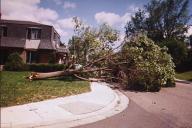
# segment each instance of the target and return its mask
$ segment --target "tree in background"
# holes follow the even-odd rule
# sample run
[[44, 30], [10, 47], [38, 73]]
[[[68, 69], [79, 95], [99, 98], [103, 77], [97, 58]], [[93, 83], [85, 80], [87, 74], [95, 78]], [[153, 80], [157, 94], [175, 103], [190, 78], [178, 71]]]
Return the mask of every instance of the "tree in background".
[[160, 42], [165, 39], [171, 39], [173, 38], [181, 40], [185, 37], [184, 33], [187, 32], [188, 27], [187, 24], [189, 20], [191, 17], [189, 14], [188, 5], [189, 7], [189, 0], [151, 0], [144, 8], [143, 10], [139, 9], [132, 18], [130, 22], [127, 23], [125, 27], [126, 29], [126, 36], [128, 36], [132, 33], [144, 31], [146, 31], [149, 38], [153, 39], [156, 42]]
[[126, 36], [127, 38], [131, 35], [139, 32], [146, 33], [148, 37], [152, 39], [154, 42], [160, 46], [167, 46], [168, 48], [168, 52], [171, 54], [176, 65], [182, 64], [182, 63], [187, 56], [187, 52], [185, 42], [184, 43], [185, 34], [186, 33], [189, 26], [187, 24], [189, 20], [191, 17], [189, 14], [188, 5], [189, 7], [189, 0], [152, 0], [146, 5], [145, 5], [143, 10], [138, 10], [132, 18], [131, 21], [126, 24], [125, 29]]
[[134, 17], [133, 15], [130, 22], [127, 22], [126, 26], [125, 24], [125, 33], [127, 38], [136, 33], [140, 33], [143, 32], [141, 33], [145, 32], [147, 27], [146, 28], [145, 19], [146, 21], [145, 11], [140, 9], [135, 13]]
[[163, 47], [164, 46], [166, 46], [168, 49], [168, 53], [172, 55], [173, 59], [174, 62], [177, 67], [178, 65], [183, 63], [187, 58], [188, 60], [187, 55], [188, 57], [188, 51], [186, 43], [185, 43], [182, 41], [175, 39], [170, 39], [166, 40], [162, 41], [163, 42], [159, 45]]

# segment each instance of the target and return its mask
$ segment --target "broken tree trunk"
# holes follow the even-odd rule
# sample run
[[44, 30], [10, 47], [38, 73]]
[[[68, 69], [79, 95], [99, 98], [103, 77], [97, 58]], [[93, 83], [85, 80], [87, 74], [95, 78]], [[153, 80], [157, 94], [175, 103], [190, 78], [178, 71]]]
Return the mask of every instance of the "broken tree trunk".
[[[30, 80], [34, 80], [50, 78], [55, 77], [63, 76], [67, 76], [72, 75], [80, 79], [91, 81], [93, 81], [93, 78], [92, 80], [87, 78], [84, 78], [80, 76], [81, 73], [85, 73], [98, 71], [102, 71], [102, 70], [110, 72], [113, 70], [109, 68], [111, 67], [106, 67], [98, 68], [92, 67], [95, 66], [93, 65], [102, 61], [108, 60], [111, 57], [115, 55], [116, 55], [116, 53], [112, 53], [102, 57], [95, 60], [90, 61], [90, 62], [81, 68], [79, 69], [69, 69], [74, 66], [71, 65], [74, 65], [75, 62], [72, 62], [69, 67], [68, 69], [60, 71], [44, 73], [32, 72], [27, 78]], [[105, 80], [102, 78], [98, 79], [101, 80]]]
[[29, 77], [26, 77], [30, 80], [44, 79], [54, 77], [65, 76], [74, 75], [74, 76], [80, 73], [84, 73], [98, 71], [103, 70], [107, 71], [111, 71], [111, 69], [104, 67], [106, 68], [98, 68], [82, 69], [77, 69], [79, 70], [75, 69], [72, 69], [60, 71], [52, 72], [44, 73], [32, 72]]

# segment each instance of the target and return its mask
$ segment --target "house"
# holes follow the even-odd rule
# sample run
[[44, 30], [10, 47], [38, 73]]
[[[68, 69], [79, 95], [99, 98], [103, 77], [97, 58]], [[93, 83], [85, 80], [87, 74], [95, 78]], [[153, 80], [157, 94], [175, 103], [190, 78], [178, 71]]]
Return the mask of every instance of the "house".
[[65, 63], [66, 60], [68, 56], [68, 51], [65, 46], [63, 46], [60, 40], [60, 36], [54, 28], [53, 26], [38, 23], [29, 21], [4, 20], [0, 19], [0, 55], [1, 65], [5, 64], [7, 58], [11, 53], [16, 52], [18, 53], [25, 63], [49, 63], [50, 60], [54, 61], [58, 63]]

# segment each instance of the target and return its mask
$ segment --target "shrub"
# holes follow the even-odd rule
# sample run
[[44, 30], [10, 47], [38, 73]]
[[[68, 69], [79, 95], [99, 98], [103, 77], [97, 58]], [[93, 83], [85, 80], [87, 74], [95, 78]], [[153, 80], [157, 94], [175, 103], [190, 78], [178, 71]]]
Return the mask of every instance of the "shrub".
[[9, 55], [4, 67], [5, 70], [10, 71], [19, 71], [26, 70], [26, 67], [22, 59], [16, 51], [15, 53], [13, 53]]
[[174, 64], [172, 60], [172, 57], [168, 54], [167, 53], [167, 47], [161, 48], [157, 45], [155, 45], [153, 41], [148, 38], [144, 35], [139, 34], [137, 35], [132, 37], [130, 41], [125, 42], [125, 43], [121, 51], [122, 56], [119, 58], [123, 59], [121, 58], [128, 60], [129, 63], [125, 65], [125, 70], [127, 82], [126, 87], [130, 89], [140, 90], [145, 91], [159, 91], [161, 87], [168, 86], [174, 86], [174, 74], [175, 76], [174, 68]]
[[66, 65], [60, 64], [28, 64], [28, 68], [30, 71], [41, 72], [50, 72], [62, 70], [66, 68]]

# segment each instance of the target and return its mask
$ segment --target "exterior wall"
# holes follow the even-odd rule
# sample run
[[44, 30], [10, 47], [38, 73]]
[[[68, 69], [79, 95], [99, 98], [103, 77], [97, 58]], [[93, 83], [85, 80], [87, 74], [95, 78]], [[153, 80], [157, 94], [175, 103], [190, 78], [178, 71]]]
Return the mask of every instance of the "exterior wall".
[[40, 40], [31, 40], [27, 39], [25, 45], [25, 49], [38, 49], [40, 42]]
[[39, 53], [39, 63], [48, 63], [49, 61], [49, 55], [45, 53], [41, 53], [40, 55]]
[[49, 60], [52, 53], [53, 55], [54, 51], [46, 50], [40, 50], [42, 51], [38, 51], [38, 58], [39, 56], [38, 61], [39, 59], [38, 63], [49, 63]]
[[20, 56], [23, 60], [26, 64], [26, 59], [27, 59], [26, 55], [26, 51], [24, 50], [20, 53]]

